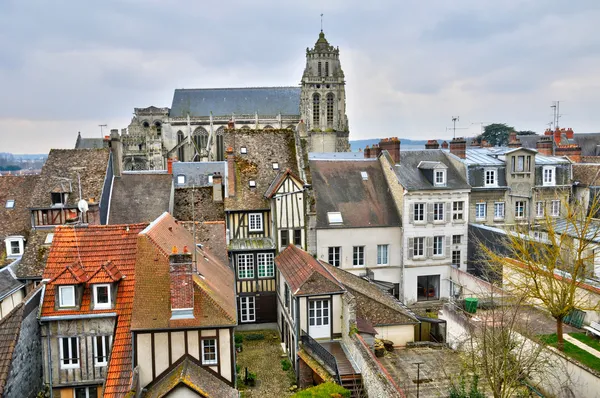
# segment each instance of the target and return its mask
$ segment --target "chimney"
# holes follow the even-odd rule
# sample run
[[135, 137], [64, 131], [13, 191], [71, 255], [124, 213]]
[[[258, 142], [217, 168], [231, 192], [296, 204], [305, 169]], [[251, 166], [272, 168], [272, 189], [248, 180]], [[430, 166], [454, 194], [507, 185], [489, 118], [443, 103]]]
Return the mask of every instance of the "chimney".
[[443, 143], [441, 145], [442, 149], [448, 149], [449, 147], [449, 145], [447, 141], [443, 141]]
[[171, 175], [173, 174], [173, 164], [174, 160], [172, 158], [168, 158], [167, 161], [167, 173]]
[[228, 196], [235, 196], [235, 188], [236, 190], [235, 183], [235, 158], [233, 152], [233, 147], [228, 147], [226, 151], [227, 158], [228, 176], [229, 176], [228, 181], [228, 186], [227, 188], [228, 192]]
[[521, 147], [521, 143], [519, 138], [518, 140], [517, 134], [515, 131], [511, 131], [509, 134], [508, 141], [508, 147], [511, 148], [517, 148]]
[[380, 152], [387, 150], [390, 155], [395, 163], [399, 163], [400, 159], [400, 147], [401, 141], [396, 137], [392, 137], [390, 138], [385, 138], [380, 140], [379, 147]]
[[449, 143], [450, 153], [451, 153], [458, 157], [462, 159], [466, 159], [466, 141], [465, 139], [461, 137], [462, 138], [455, 138]]
[[574, 137], [574, 130], [573, 132], [572, 128], [567, 128], [565, 132], [568, 139], [573, 139]]
[[552, 137], [548, 135], [545, 135], [540, 137], [536, 144], [536, 150], [541, 154], [547, 156], [552, 156], [553, 152], [553, 144]]
[[110, 136], [110, 144], [112, 155], [112, 161], [113, 173], [114, 177], [121, 177], [122, 172], [123, 168], [123, 148], [120, 135], [119, 134], [118, 129], [112, 129]]
[[194, 318], [194, 302], [193, 279], [193, 266], [192, 255], [185, 245], [183, 253], [178, 253], [177, 247], [173, 247], [172, 253], [169, 257], [170, 293], [171, 303], [171, 319], [189, 319]]
[[439, 144], [437, 140], [428, 140], [426, 144], [425, 143], [425, 148], [428, 149], [439, 149]]
[[234, 120], [229, 120], [227, 126], [228, 129], [234, 129], [235, 125], [233, 121]]
[[480, 144], [482, 148], [486, 148], [491, 147], [491, 144], [487, 141], [483, 139], [481, 139]]
[[222, 174], [218, 173], [218, 172], [213, 175], [212, 179], [213, 183], [213, 201], [216, 202], [222, 202], [223, 200]]
[[370, 158], [370, 156], [371, 150], [369, 146], [367, 145], [364, 150], [363, 154], [365, 159]]

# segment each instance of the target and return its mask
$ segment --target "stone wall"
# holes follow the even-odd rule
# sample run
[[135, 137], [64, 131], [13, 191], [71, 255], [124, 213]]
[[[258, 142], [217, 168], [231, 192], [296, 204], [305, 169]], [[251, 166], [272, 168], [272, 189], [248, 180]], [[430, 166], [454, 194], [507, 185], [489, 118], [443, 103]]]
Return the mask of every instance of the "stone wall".
[[221, 221], [225, 220], [224, 206], [223, 202], [218, 203], [213, 201], [213, 187], [204, 187], [202, 188], [179, 188], [175, 189], [174, 200], [174, 217], [181, 221]]
[[38, 292], [33, 297], [25, 306], [23, 313], [23, 319], [19, 336], [13, 353], [13, 357], [4, 395], [6, 397], [34, 397], [42, 388], [42, 349], [40, 327], [37, 318], [37, 311], [39, 307], [39, 301], [40, 293]]

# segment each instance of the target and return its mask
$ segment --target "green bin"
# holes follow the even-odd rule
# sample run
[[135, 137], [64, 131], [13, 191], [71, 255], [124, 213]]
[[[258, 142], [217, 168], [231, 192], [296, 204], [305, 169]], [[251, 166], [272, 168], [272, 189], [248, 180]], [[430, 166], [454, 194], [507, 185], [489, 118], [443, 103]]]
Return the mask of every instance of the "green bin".
[[478, 298], [466, 298], [465, 301], [465, 310], [470, 313], [476, 313], [478, 302]]

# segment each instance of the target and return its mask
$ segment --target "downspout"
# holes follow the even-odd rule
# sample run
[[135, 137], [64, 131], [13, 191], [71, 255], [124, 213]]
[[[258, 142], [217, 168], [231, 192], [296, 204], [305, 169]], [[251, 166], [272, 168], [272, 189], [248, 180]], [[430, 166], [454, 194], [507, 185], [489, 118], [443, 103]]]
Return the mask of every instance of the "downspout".
[[298, 354], [299, 348], [299, 342], [301, 337], [300, 334], [300, 298], [296, 299], [295, 318], [295, 327], [296, 331], [295, 354], [296, 354], [294, 359], [296, 363], [295, 371], [296, 375], [296, 383], [298, 383], [300, 375], [299, 370], [299, 366], [300, 362]]
[[52, 375], [53, 371], [52, 366], [52, 354], [50, 338], [50, 324], [48, 323], [46, 324], [47, 328], [47, 334], [48, 356], [48, 370], [49, 380], [50, 398], [53, 398], [53, 390]]

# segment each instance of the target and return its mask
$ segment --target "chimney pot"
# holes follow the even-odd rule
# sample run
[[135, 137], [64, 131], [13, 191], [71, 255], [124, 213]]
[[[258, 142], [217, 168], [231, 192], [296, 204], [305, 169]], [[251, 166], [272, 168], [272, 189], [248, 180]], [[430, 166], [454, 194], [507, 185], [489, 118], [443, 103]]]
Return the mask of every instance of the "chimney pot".
[[[178, 250], [176, 246], [173, 246], [172, 249], [172, 254], [177, 254], [178, 252]], [[171, 230], [172, 230], [172, 228], [168, 228]]]

